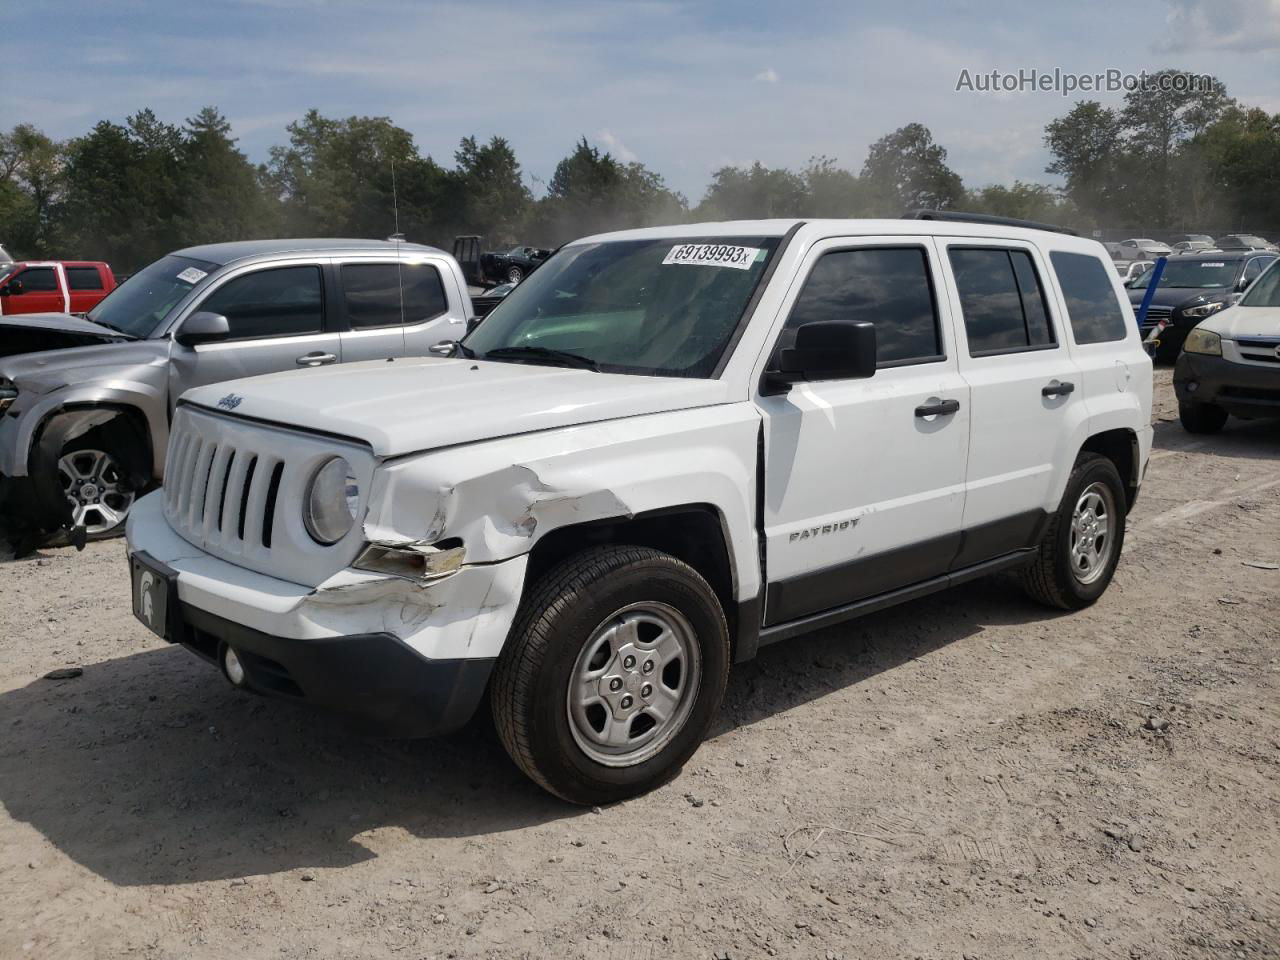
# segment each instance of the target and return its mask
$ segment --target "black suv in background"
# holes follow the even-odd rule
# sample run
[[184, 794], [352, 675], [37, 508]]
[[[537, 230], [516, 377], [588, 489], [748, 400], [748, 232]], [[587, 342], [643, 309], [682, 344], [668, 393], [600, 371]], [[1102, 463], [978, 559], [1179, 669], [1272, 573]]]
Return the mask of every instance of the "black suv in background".
[[[1161, 336], [1156, 360], [1171, 362], [1176, 358], [1189, 331], [1203, 320], [1231, 304], [1234, 296], [1244, 291], [1278, 255], [1269, 252], [1236, 250], [1182, 255], [1168, 260], [1141, 330], [1144, 338], [1161, 319], [1170, 323]], [[1135, 310], [1141, 305], [1154, 272], [1149, 271], [1131, 282], [1128, 287], [1129, 296]]]

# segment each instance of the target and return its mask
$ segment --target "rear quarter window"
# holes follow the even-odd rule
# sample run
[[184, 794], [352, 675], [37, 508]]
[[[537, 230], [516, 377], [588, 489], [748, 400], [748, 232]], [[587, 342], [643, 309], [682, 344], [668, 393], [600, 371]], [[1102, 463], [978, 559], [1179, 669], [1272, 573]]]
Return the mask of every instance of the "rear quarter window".
[[1092, 255], [1055, 251], [1050, 253], [1050, 259], [1066, 301], [1068, 318], [1077, 344], [1083, 345], [1124, 340], [1128, 331], [1124, 314], [1106, 267], [1100, 259]]
[[65, 267], [69, 289], [79, 291], [95, 291], [104, 289], [103, 280], [97, 267]]

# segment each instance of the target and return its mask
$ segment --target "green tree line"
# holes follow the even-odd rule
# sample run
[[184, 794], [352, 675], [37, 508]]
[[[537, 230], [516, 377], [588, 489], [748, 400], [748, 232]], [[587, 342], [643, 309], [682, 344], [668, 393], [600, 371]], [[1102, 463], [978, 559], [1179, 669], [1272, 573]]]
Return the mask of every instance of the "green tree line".
[[541, 196], [534, 197], [512, 145], [503, 137], [462, 139], [448, 166], [419, 151], [411, 133], [384, 117], [328, 118], [315, 109], [287, 127], [288, 141], [271, 149], [266, 163], [254, 164], [238, 149], [228, 120], [212, 106], [176, 126], [143, 109], [120, 124], [102, 120], [82, 136], [58, 142], [28, 123], [0, 133], [0, 239], [15, 256], [105, 259], [122, 272], [136, 269], [167, 251], [198, 243], [271, 236], [388, 236], [396, 223], [408, 239], [448, 246], [456, 233], [479, 233], [495, 244], [516, 241], [549, 246], [596, 231], [700, 219], [897, 216], [909, 208], [959, 209], [1063, 223], [1081, 230], [1133, 224], [1168, 230], [1219, 232], [1280, 227], [1280, 116], [1236, 103], [1216, 80], [1197, 92], [1133, 90], [1118, 109], [1083, 100], [1045, 127], [1044, 141], [1052, 159], [1046, 171], [1061, 177], [1062, 187], [1023, 182], [967, 189], [927, 127], [912, 122], [876, 140], [856, 171], [829, 157], [815, 157], [802, 169], [727, 166], [713, 172], [705, 194], [696, 204], [667, 186], [660, 172], [602, 151], [583, 137], [557, 165]]

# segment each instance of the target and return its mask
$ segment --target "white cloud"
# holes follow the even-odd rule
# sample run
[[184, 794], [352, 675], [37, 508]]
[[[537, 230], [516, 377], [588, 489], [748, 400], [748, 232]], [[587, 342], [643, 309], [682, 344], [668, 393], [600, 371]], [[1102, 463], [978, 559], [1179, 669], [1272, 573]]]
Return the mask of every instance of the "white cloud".
[[1170, 6], [1165, 37], [1154, 46], [1157, 51], [1183, 53], [1209, 49], [1227, 51], [1255, 53], [1280, 53], [1280, 0], [1168, 0]]
[[780, 78], [777, 72], [771, 66], [753, 76], [755, 80], [768, 83], [775, 84], [779, 82]]
[[597, 140], [611, 153], [618, 159], [625, 163], [632, 163], [638, 161], [638, 156], [624, 143], [608, 129], [604, 128], [597, 133]]

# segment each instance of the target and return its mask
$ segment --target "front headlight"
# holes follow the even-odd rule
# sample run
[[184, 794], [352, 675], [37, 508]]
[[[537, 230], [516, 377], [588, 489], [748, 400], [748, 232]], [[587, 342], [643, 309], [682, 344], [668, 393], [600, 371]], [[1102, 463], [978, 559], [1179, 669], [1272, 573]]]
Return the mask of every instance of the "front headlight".
[[304, 523], [309, 535], [319, 544], [330, 545], [342, 539], [352, 529], [358, 509], [360, 494], [358, 481], [350, 464], [343, 457], [335, 456], [323, 464], [313, 476], [309, 486], [304, 509]]
[[1196, 328], [1190, 331], [1183, 345], [1184, 352], [1218, 356], [1222, 355], [1221, 339], [1220, 335], [1212, 331]]
[[18, 395], [18, 391], [12, 382], [5, 378], [0, 378], [0, 414], [3, 414], [12, 404], [16, 399]]
[[1226, 304], [1219, 301], [1214, 301], [1183, 309], [1182, 312], [1184, 316], [1199, 318], [1204, 318], [1224, 308]]

